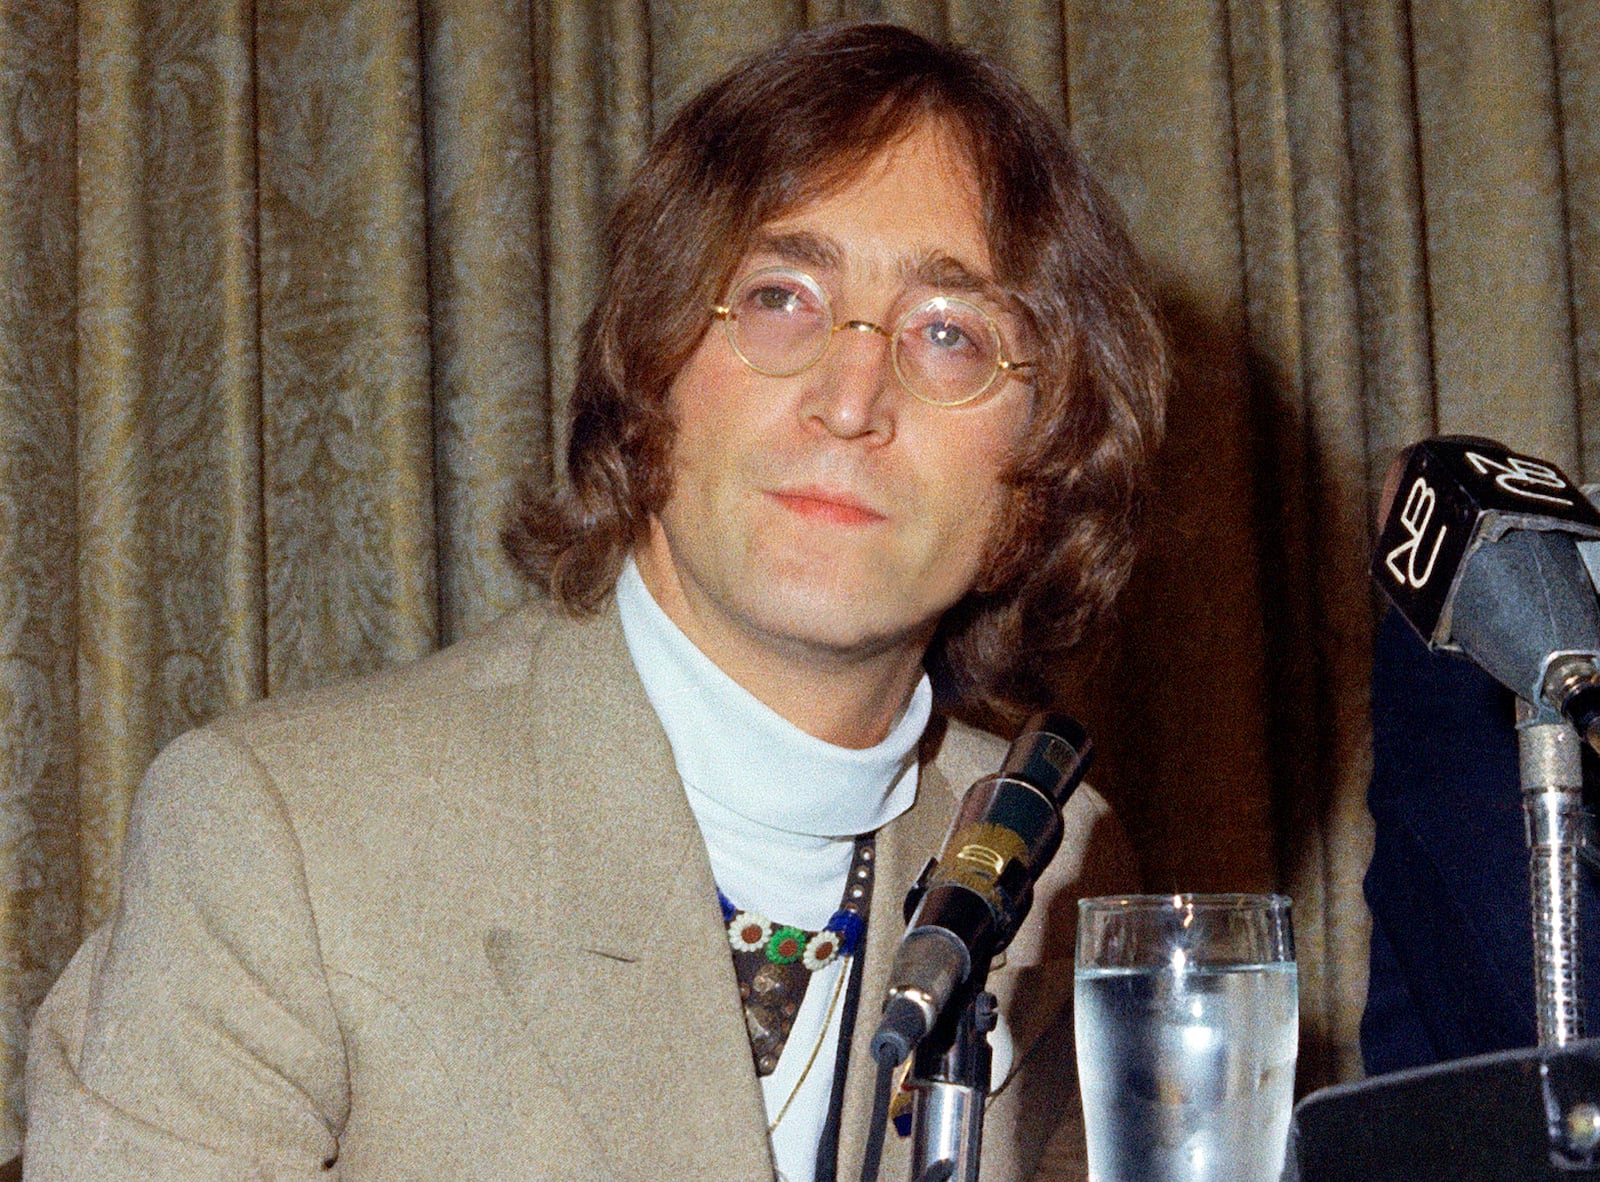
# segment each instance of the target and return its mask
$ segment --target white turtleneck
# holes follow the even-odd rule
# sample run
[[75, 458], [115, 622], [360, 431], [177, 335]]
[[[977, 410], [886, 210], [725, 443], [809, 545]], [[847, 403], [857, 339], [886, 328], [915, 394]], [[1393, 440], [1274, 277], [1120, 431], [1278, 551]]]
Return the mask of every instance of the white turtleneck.
[[[930, 716], [932, 692], [924, 675], [885, 740], [867, 750], [839, 747], [807, 734], [767, 707], [708, 659], [655, 603], [630, 557], [617, 583], [617, 602], [628, 647], [646, 693], [665, 730], [719, 888], [739, 909], [760, 912], [775, 923], [821, 929], [841, 902], [856, 835], [874, 831], [909, 809], [916, 793], [916, 747]], [[842, 1005], [835, 1005], [826, 1030], [822, 1028], [846, 966], [837, 961], [814, 974], [775, 1072], [761, 1080], [770, 1123], [789, 1104], [771, 1139], [778, 1170], [791, 1182], [809, 1182], [830, 1096]]]

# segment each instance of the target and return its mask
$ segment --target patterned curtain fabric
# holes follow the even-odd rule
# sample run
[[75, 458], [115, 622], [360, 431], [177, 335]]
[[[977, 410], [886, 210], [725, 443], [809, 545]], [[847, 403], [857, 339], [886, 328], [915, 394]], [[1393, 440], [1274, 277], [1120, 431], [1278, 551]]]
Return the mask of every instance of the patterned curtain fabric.
[[0, 0], [0, 1049], [0, 1152], [21, 1142], [21, 1064], [30, 1013], [83, 934], [113, 906], [125, 807], [146, 763], [176, 733], [235, 704], [406, 660], [481, 626], [521, 596], [495, 545], [503, 508], [515, 479], [556, 480], [576, 333], [594, 292], [604, 213], [655, 126], [735, 57], [793, 29], [838, 17], [888, 19], [985, 49], [1012, 66], [1061, 118], [1121, 199], [1157, 273], [1182, 354], [1157, 516], [1116, 644], [1095, 664], [1063, 673], [1102, 750], [1097, 778], [1128, 820], [1151, 889], [1283, 889], [1295, 897], [1303, 981], [1302, 1089], [1358, 1073], [1355, 1035], [1364, 993], [1368, 657], [1376, 605], [1364, 571], [1377, 485], [1397, 448], [1437, 430], [1482, 432], [1557, 461], [1577, 478], [1600, 477], [1600, 13], [1588, 0], [1482, 3], [1478, 0], [831, 0], [504, 0]]

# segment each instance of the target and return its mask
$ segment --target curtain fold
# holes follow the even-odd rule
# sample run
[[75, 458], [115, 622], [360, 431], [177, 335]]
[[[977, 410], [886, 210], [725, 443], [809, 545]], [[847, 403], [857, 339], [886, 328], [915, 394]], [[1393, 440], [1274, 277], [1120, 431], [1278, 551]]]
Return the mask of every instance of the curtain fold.
[[1600, 7], [1577, 0], [1557, 0], [1553, 5], [1553, 58], [1559, 95], [1558, 118], [1561, 144], [1561, 186], [1564, 199], [1572, 306], [1572, 335], [1577, 377], [1578, 468], [1590, 479], [1600, 479]]
[[1362, 398], [1366, 411], [1369, 486], [1376, 487], [1382, 476], [1381, 464], [1403, 445], [1437, 431], [1429, 305], [1426, 227], [1421, 196], [1423, 179], [1418, 160], [1417, 124], [1410, 30], [1404, 0], [1379, 0], [1353, 8], [1345, 22], [1350, 105], [1347, 117], [1353, 164], [1363, 372]]
[[30, 1013], [83, 934], [113, 906], [126, 806], [148, 760], [178, 732], [243, 702], [405, 661], [482, 627], [524, 595], [496, 543], [514, 483], [558, 481], [577, 342], [603, 267], [604, 217], [653, 132], [733, 60], [792, 30], [832, 19], [888, 19], [981, 48], [1009, 65], [1065, 124], [1125, 208], [1157, 278], [1178, 343], [1178, 382], [1149, 540], [1108, 652], [1062, 674], [1102, 751], [1095, 779], [1118, 804], [1151, 889], [1283, 889], [1296, 898], [1304, 1014], [1301, 1088], [1353, 1076], [1365, 977], [1367, 674], [1376, 604], [1365, 569], [1378, 486], [1399, 447], [1439, 430], [1480, 432], [1557, 461], [1578, 479], [1600, 474], [1600, 11], [1585, 0], [1534, 5], [1453, 0], [768, 0], [734, 6], [703, 0], [215, 0], [0, 0], [0, 945], [0, 1154], [21, 1141], [21, 1063]]
[[[1262, 887], [1274, 881], [1264, 704], [1266, 697], [1255, 473], [1258, 431], [1246, 315], [1244, 236], [1230, 33], [1225, 5], [1183, 5], [1161, 10], [1129, 4], [1102, 6], [1093, 25], [1080, 16], [1068, 66], [1071, 127], [1081, 147], [1125, 207], [1135, 236], [1150, 259], [1178, 345], [1176, 386], [1182, 393], [1171, 400], [1158, 499], [1140, 567], [1120, 607], [1125, 626], [1119, 650], [1096, 671], [1093, 713], [1104, 753], [1097, 779], [1110, 790], [1134, 833], [1151, 887], [1206, 891], [1230, 884]], [[1204, 853], [1165, 836], [1193, 832], [1205, 817]]]
[[104, 915], [115, 888], [109, 870], [120, 840], [129, 786], [155, 752], [157, 703], [151, 699], [158, 661], [154, 651], [157, 605], [149, 554], [156, 541], [145, 524], [151, 478], [147, 371], [164, 360], [160, 331], [149, 312], [153, 247], [144, 199], [150, 171], [159, 164], [145, 153], [147, 104], [139, 66], [143, 39], [132, 5], [90, 6], [82, 15], [83, 37], [102, 47], [100, 53], [80, 56], [78, 148], [82, 158], [114, 162], [95, 183], [78, 191], [78, 368], [75, 397], [78, 425], [77, 458], [78, 582], [79, 773], [81, 785], [116, 785], [119, 790], [81, 794], [85, 917], [92, 923]]
[[443, 0], [425, 9], [425, 102], [431, 116], [426, 134], [427, 258], [430, 303], [436, 531], [441, 641], [476, 633], [521, 598], [520, 584], [496, 554], [504, 506], [522, 475], [546, 481], [553, 477], [547, 409], [550, 384], [544, 275], [546, 248], [540, 194], [550, 190], [541, 170], [537, 119], [539, 91], [531, 68], [535, 23], [526, 8], [501, 11]]
[[419, 26], [414, 4], [351, 2], [259, 8], [256, 17], [257, 120], [262, 457], [267, 597], [267, 690], [273, 693], [423, 654], [437, 639], [431, 376]]
[[[1553, 36], [1547, 5], [1446, 5], [1435, 2], [1413, 4], [1419, 149], [1427, 240], [1431, 333], [1440, 430], [1502, 436], [1515, 426], [1522, 446], [1570, 471], [1578, 459], [1571, 307]], [[1497, 322], [1497, 331], [1486, 339], [1482, 326]]]
[[0, 4], [0, 868], [0, 1151], [17, 1143], [22, 1099], [21, 1065], [31, 1011], [82, 934], [81, 893], [87, 867], [80, 835], [77, 670], [77, 404], [75, 362], [78, 223], [75, 201], [76, 18], [71, 1], [49, 6]]
[[1344, 1077], [1359, 1069], [1347, 1037], [1360, 1023], [1364, 905], [1357, 888], [1368, 854], [1362, 833], [1362, 791], [1366, 777], [1366, 656], [1372, 642], [1364, 550], [1327, 541], [1363, 537], [1368, 510], [1351, 154], [1345, 123], [1326, 114], [1348, 108], [1342, 28], [1336, 5], [1240, 6], [1231, 21], [1244, 236], [1248, 332], [1257, 409], [1257, 479], [1270, 507], [1257, 515], [1265, 641], [1267, 746], [1279, 881], [1295, 900], [1308, 1033], [1303, 1052], [1307, 1076]]

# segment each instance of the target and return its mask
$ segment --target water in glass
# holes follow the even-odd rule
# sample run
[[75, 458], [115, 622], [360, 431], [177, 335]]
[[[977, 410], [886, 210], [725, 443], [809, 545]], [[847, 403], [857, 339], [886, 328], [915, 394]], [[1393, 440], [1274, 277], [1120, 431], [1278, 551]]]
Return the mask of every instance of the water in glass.
[[1081, 1091], [1087, 1120], [1090, 1182], [1278, 1182], [1283, 1166], [1292, 1099], [1297, 1038], [1296, 967], [1292, 963], [1146, 968], [1081, 968], [1077, 970], [1075, 1023]]

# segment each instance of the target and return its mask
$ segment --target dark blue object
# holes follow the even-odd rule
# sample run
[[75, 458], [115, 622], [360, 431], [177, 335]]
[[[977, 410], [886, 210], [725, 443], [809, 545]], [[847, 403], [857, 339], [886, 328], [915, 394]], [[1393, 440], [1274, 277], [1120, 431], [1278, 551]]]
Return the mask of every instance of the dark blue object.
[[[1430, 651], [1395, 611], [1390, 610], [1379, 629], [1372, 675], [1374, 766], [1367, 800], [1375, 823], [1375, 846], [1364, 889], [1373, 920], [1368, 999], [1361, 1026], [1361, 1048], [1368, 1075], [1536, 1044], [1528, 865], [1520, 792], [1513, 695], [1464, 659]], [[1592, 1033], [1600, 1026], [1600, 895], [1590, 871], [1580, 870], [1580, 905], [1584, 1001]], [[1586, 751], [1585, 785], [1600, 783]]]

